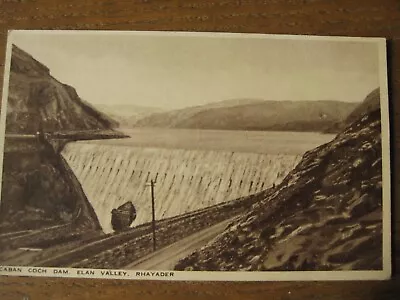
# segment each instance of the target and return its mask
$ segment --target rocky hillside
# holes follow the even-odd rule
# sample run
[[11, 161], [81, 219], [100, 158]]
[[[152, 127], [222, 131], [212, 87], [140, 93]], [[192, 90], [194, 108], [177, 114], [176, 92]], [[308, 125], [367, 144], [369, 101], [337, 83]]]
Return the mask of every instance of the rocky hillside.
[[357, 105], [353, 111], [343, 120], [340, 122], [335, 123], [332, 127], [326, 130], [327, 133], [335, 133], [339, 132], [343, 130], [350, 125], [359, 118], [369, 112], [379, 109], [380, 105], [380, 90], [381, 89], [377, 88], [367, 95], [364, 101]]
[[[6, 123], [6, 133], [13, 135], [6, 136], [4, 154], [2, 185], [2, 196], [0, 210], [0, 232], [9, 232], [21, 230], [39, 230], [37, 242], [46, 235], [40, 235], [40, 230], [44, 228], [62, 229], [64, 224], [74, 224], [67, 230], [69, 234], [74, 230], [101, 230], [98, 220], [79, 183], [71, 170], [54, 145], [65, 143], [69, 138], [80, 139], [70, 134], [77, 132], [86, 139], [99, 132], [108, 132], [106, 137], [114, 137], [114, 133], [111, 129], [116, 123], [80, 99], [73, 88], [61, 83], [51, 76], [48, 68], [17, 47], [13, 45], [9, 86], [9, 93]], [[55, 134], [48, 137], [31, 135], [27, 133], [35, 133], [39, 130]], [[55, 238], [47, 233], [46, 238]]]
[[67, 130], [79, 130], [108, 129], [119, 125], [115, 121], [95, 109], [88, 103], [79, 98], [74, 88], [60, 82], [50, 75], [50, 70], [27, 53], [15, 46], [13, 46], [12, 52], [6, 125], [7, 133], [33, 133], [42, 128], [45, 132], [53, 132]]
[[233, 223], [213, 242], [180, 261], [176, 267], [177, 270], [337, 270], [366, 270], [382, 268], [382, 168], [380, 119], [380, 110], [376, 109], [365, 114], [330, 142], [306, 153], [300, 162], [275, 190], [272, 195], [266, 195], [257, 203], [237, 222]]
[[372, 111], [379, 109], [380, 105], [380, 90], [381, 89], [377, 88], [367, 95], [363, 102], [360, 103], [347, 117], [345, 121], [346, 127], [353, 123], [354, 122], [362, 116]]
[[246, 103], [229, 101], [230, 105], [212, 105], [193, 107], [180, 110], [156, 114], [150, 116], [137, 121], [136, 126], [141, 127], [189, 128], [232, 130], [264, 130], [287, 131], [322, 131], [341, 121], [355, 108], [356, 104], [336, 101], [267, 101], [256, 100], [244, 102]]

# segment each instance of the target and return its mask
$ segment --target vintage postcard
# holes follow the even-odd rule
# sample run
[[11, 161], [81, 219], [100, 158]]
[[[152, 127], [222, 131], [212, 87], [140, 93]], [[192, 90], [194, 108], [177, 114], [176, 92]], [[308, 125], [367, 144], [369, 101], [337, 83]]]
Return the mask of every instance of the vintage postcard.
[[389, 124], [386, 49], [384, 38], [327, 37], [215, 33], [91, 31], [17, 31], [8, 34], [1, 114], [0, 275], [163, 280], [223, 280], [246, 281], [284, 280], [359, 280], [388, 279], [391, 273]]

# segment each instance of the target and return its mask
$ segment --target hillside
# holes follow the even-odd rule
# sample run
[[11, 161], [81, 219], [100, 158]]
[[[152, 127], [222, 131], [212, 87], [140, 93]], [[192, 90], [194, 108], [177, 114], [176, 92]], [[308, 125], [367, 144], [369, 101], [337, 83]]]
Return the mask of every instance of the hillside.
[[364, 101], [357, 105], [353, 111], [343, 120], [334, 124], [334, 125], [326, 130], [327, 133], [333, 133], [340, 132], [352, 123], [362, 116], [374, 110], [379, 109], [380, 105], [380, 90], [381, 89], [377, 88], [367, 95]]
[[363, 102], [358, 105], [347, 117], [345, 121], [346, 127], [358, 119], [362, 116], [371, 112], [372, 111], [379, 109], [380, 105], [380, 90], [381, 89], [377, 88], [367, 95]]
[[215, 102], [203, 105], [190, 107], [164, 112], [156, 113], [143, 118], [134, 124], [133, 125], [137, 127], [149, 127], [172, 128], [177, 127], [178, 124], [183, 120], [189, 119], [194, 116], [198, 113], [206, 110], [215, 108], [232, 107], [234, 106], [251, 104], [263, 102], [263, 100], [251, 99], [230, 99], [225, 101]]
[[380, 126], [380, 109], [375, 109], [357, 120], [336, 137], [333, 141], [306, 153], [299, 164], [286, 177], [272, 194], [267, 194], [236, 222], [231, 223], [224, 232], [211, 243], [181, 260], [176, 267], [177, 270], [282, 270], [378, 270], [382, 268], [382, 164]]
[[8, 133], [35, 133], [41, 128], [46, 132], [56, 132], [66, 130], [99, 130], [108, 129], [118, 126], [118, 123], [108, 117], [95, 109], [88, 103], [79, 98], [74, 88], [60, 82], [50, 75], [50, 70], [27, 53], [13, 45], [12, 52], [7, 112], [6, 125], [6, 129]]
[[[116, 123], [80, 99], [73, 88], [58, 81], [50, 75], [50, 70], [31, 56], [14, 45], [12, 51], [6, 126], [6, 133], [13, 135], [6, 136], [4, 152], [2, 194], [0, 210], [0, 232], [9, 232], [21, 230], [39, 230], [29, 236], [39, 242], [45, 239], [62, 239], [66, 235], [89, 231], [101, 231], [100, 224], [77, 179], [54, 145], [61, 142], [57, 139], [61, 139], [65, 142], [69, 140], [98, 138], [103, 135], [107, 137], [117, 137], [122, 136], [111, 129]], [[44, 138], [38, 138], [34, 135], [26, 135], [39, 130], [54, 134]]]
[[101, 104], [95, 105], [98, 109], [118, 122], [121, 128], [132, 128], [142, 119], [156, 120], [162, 116], [167, 116], [166, 118], [172, 121], [176, 118], [176, 120], [189, 118], [195, 114], [206, 109], [215, 108], [229, 107], [263, 102], [263, 100], [253, 99], [230, 99], [222, 101], [193, 107], [170, 111], [155, 107], [145, 106], [130, 104], [111, 105], [109, 104]]
[[263, 130], [286, 131], [321, 131], [342, 120], [355, 108], [356, 104], [336, 101], [257, 101], [246, 103], [229, 102], [232, 105], [215, 105], [201, 106], [163, 113], [155, 114], [140, 120], [135, 124], [139, 127], [193, 128], [206, 129], [235, 130]]

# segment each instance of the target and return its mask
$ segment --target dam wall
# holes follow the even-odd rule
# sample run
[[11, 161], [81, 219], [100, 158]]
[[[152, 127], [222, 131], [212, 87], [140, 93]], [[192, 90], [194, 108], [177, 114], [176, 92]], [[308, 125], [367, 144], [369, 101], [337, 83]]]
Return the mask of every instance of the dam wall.
[[162, 219], [175, 216], [259, 192], [281, 182], [288, 172], [293, 169], [300, 159], [300, 155], [277, 155], [220, 151], [172, 149], [106, 145], [83, 142], [74, 142], [66, 145], [62, 154], [80, 182], [86, 195], [94, 209], [104, 232], [108, 233], [113, 231], [111, 224], [111, 210], [131, 200], [137, 211], [137, 217], [132, 226], [139, 225], [151, 221], [151, 203], [150, 180], [156, 180], [155, 195], [156, 219]]

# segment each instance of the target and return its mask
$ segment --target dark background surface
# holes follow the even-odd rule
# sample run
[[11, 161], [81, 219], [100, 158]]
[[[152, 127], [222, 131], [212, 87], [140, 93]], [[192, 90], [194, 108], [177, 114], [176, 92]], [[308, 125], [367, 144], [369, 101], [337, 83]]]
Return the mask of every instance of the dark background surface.
[[[353, 36], [373, 36], [386, 37], [388, 41], [388, 58], [391, 117], [391, 126], [393, 223], [395, 228], [392, 235], [394, 240], [393, 259], [396, 274], [400, 268], [400, 238], [397, 230], [400, 224], [400, 207], [395, 202], [399, 195], [399, 162], [398, 153], [400, 145], [400, 106], [399, 102], [400, 84], [400, 1], [396, 0], [284, 0], [203, 1], [199, 0], [175, 1], [127, 0], [114, 1], [100, 0], [73, 0], [69, 1], [55, 0], [0, 0], [0, 54], [1, 84], [3, 75], [6, 35], [8, 29], [76, 29], [210, 31], [288, 34], [334, 35]], [[44, 278], [0, 277], [0, 299], [142, 299], [310, 299], [398, 299], [400, 295], [400, 275], [394, 275], [391, 281], [377, 282], [277, 282], [249, 283], [209, 282], [170, 282]]]

